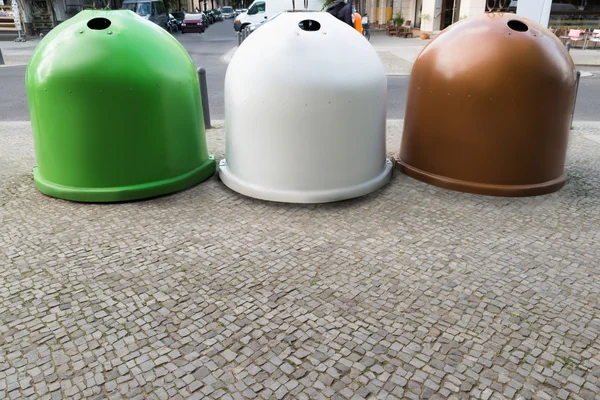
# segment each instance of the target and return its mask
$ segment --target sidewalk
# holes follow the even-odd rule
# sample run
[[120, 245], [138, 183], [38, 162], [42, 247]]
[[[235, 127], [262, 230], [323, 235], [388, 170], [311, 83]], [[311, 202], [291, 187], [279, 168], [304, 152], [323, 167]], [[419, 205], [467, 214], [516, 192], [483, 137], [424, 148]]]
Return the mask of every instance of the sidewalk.
[[580, 67], [591, 66], [600, 66], [600, 47], [597, 49], [588, 49], [584, 50], [580, 49], [571, 49], [570, 53], [576, 65]]
[[[418, 38], [400, 38], [387, 36], [384, 31], [371, 31], [371, 43], [379, 55], [384, 64], [387, 75], [410, 75], [410, 71], [414, 62], [422, 50], [431, 40], [422, 40]], [[591, 49], [571, 49], [570, 54], [574, 62], [578, 68], [593, 66], [600, 66], [600, 46], [597, 50]]]
[[35, 39], [30, 39], [26, 42], [18, 42], [4, 41], [0, 42], [0, 47], [6, 65], [14, 65], [27, 64], [33, 52], [37, 45], [41, 40], [37, 38], [33, 38]]
[[[241, 196], [225, 187], [216, 176], [183, 192], [143, 201], [111, 204], [82, 204], [44, 197], [33, 185], [34, 146], [29, 122], [0, 123], [0, 338], [0, 398], [62, 399], [324, 399], [493, 399], [597, 399], [600, 394], [600, 299], [598, 228], [600, 224], [600, 126], [576, 125], [570, 136], [566, 168], [570, 179], [561, 191], [543, 196], [520, 198], [494, 198], [444, 190], [413, 179], [396, 170], [388, 186], [363, 198], [321, 205], [295, 205], [260, 201]], [[220, 160], [226, 154], [223, 121], [213, 121], [215, 128], [206, 131], [208, 149]], [[387, 155], [395, 155], [401, 144], [402, 121], [389, 121], [387, 131]]]
[[[412, 65], [422, 50], [431, 40], [422, 40], [418, 38], [405, 38], [389, 37], [382, 31], [371, 31], [371, 43], [377, 52], [385, 66], [386, 73], [389, 75], [410, 75]], [[6, 65], [11, 65], [26, 64], [40, 40], [36, 38], [31, 39], [24, 43], [10, 42], [0, 42], [0, 46]], [[570, 53], [575, 63], [579, 67], [592, 66], [600, 66], [600, 47], [597, 50], [591, 49], [584, 50], [580, 49], [571, 49]], [[233, 49], [223, 57], [224, 62], [228, 63], [234, 51]]]
[[413, 64], [422, 50], [431, 40], [422, 40], [418, 38], [400, 38], [387, 36], [384, 31], [371, 31], [371, 43], [383, 62], [387, 75], [410, 75]]
[[[381, 59], [384, 65], [387, 76], [406, 76], [410, 75], [413, 64], [422, 50], [431, 40], [422, 40], [419, 38], [400, 38], [387, 36], [384, 31], [373, 30], [371, 33], [371, 43]], [[571, 49], [570, 54], [578, 68], [583, 70], [587, 67], [600, 66], [600, 46], [598, 50], [588, 49], [589, 50], [575, 49]], [[223, 63], [229, 63], [237, 48], [233, 48], [222, 57]], [[591, 76], [591, 73], [583, 72], [582, 76]]]

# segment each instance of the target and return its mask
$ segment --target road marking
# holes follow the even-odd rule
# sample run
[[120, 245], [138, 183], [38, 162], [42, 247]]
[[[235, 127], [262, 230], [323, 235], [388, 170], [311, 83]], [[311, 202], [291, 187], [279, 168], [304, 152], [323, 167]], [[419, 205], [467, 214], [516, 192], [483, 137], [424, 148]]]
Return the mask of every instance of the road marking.
[[221, 61], [226, 64], [229, 64], [233, 55], [237, 49], [238, 48], [237, 46], [230, 49], [230, 50], [221, 57]]
[[12, 67], [25, 66], [28, 64], [12, 64], [10, 65], [0, 65], [0, 68], [7, 67]]

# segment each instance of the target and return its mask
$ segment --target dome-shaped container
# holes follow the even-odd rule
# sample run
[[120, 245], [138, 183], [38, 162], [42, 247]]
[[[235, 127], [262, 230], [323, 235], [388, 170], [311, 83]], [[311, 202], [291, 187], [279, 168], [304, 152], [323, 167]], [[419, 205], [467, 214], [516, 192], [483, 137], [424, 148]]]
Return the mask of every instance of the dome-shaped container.
[[53, 29], [38, 45], [27, 67], [26, 83], [37, 161], [33, 176], [36, 187], [45, 194], [71, 200], [87, 202], [104, 202], [140, 199], [182, 190], [211, 176], [215, 170], [215, 162], [207, 152], [198, 80], [193, 62], [180, 44], [163, 29], [127, 10], [117, 11], [84, 11]]
[[446, 29], [423, 50], [413, 66], [409, 86], [404, 131], [398, 163], [403, 171], [414, 178], [442, 187], [472, 193], [502, 196], [525, 196], [543, 194], [558, 190], [564, 185], [566, 177], [564, 166], [576, 85], [576, 69], [564, 46], [549, 30], [531, 21], [512, 14], [487, 14], [483, 16], [462, 21]]
[[386, 78], [383, 66], [371, 45], [356, 31], [327, 13], [317, 12], [288, 12], [280, 15], [251, 34], [237, 50], [229, 65], [225, 82], [226, 128], [226, 159], [220, 163], [220, 178], [229, 188], [248, 196], [267, 200], [296, 203], [315, 203], [336, 201], [365, 195], [385, 185], [390, 180], [392, 165], [385, 155]]

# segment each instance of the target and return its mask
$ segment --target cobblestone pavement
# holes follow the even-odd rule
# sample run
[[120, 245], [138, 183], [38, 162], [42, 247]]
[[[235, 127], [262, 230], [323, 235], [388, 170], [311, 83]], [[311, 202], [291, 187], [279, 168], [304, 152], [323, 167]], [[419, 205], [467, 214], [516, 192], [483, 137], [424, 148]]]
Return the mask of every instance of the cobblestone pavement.
[[[358, 200], [315, 206], [274, 204], [242, 197], [224, 187], [216, 177], [182, 193], [145, 201], [108, 205], [81, 204], [44, 197], [33, 187], [31, 169], [34, 162], [29, 125], [24, 123], [0, 124], [0, 398], [257, 399], [443, 399], [600, 399], [600, 144], [586, 138], [599, 132], [581, 127], [572, 132], [568, 161], [569, 181], [563, 190], [547, 196], [517, 199], [495, 198], [464, 194], [431, 187], [396, 172], [388, 187]], [[211, 129], [208, 142], [219, 158], [223, 154], [223, 131]], [[390, 153], [398, 149], [399, 124], [390, 124]]]

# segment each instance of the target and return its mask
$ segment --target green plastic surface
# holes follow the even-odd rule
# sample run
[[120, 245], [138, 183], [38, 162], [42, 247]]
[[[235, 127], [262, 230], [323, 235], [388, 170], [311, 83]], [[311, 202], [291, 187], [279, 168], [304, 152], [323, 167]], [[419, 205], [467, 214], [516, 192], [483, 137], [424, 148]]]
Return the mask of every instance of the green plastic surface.
[[[84, 11], [53, 29], [38, 45], [27, 67], [26, 82], [37, 162], [34, 172], [35, 187], [47, 195], [81, 202], [107, 202], [133, 200], [161, 195], [185, 189], [213, 175], [217, 166], [207, 151], [199, 86], [194, 64], [185, 50], [173, 37], [161, 28], [127, 10], [113, 11]], [[111, 21], [106, 29], [90, 29], [88, 22], [96, 17]], [[94, 20], [102, 27], [107, 21]]]

